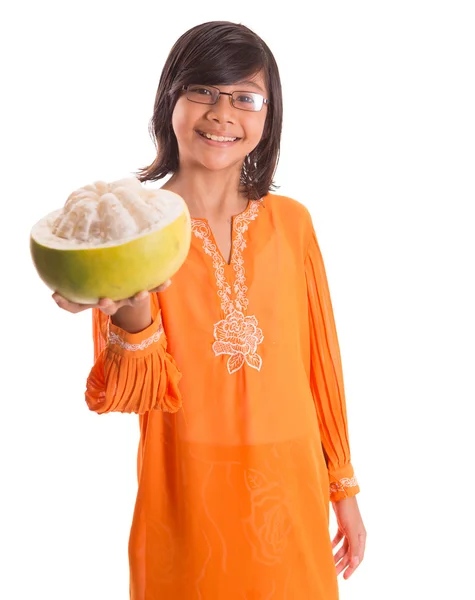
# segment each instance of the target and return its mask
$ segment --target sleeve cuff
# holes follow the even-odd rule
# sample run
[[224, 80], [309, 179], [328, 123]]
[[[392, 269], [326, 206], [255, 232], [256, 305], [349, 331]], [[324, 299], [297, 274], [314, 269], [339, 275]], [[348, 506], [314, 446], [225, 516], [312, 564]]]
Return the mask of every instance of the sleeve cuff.
[[350, 463], [345, 466], [340, 468], [329, 470], [329, 476], [330, 484], [329, 488], [330, 496], [330, 501], [335, 502], [341, 500], [341, 499], [354, 496], [360, 492], [359, 484], [354, 474], [353, 466]]
[[131, 333], [124, 330], [113, 324], [109, 318], [108, 327], [108, 340], [107, 345], [109, 350], [120, 355], [125, 355], [129, 358], [140, 358], [151, 354], [155, 348], [155, 344], [162, 342], [164, 339], [164, 331], [161, 319], [161, 315], [159, 312], [154, 321], [145, 329], [136, 333]]
[[179, 385], [181, 374], [173, 358], [167, 351], [166, 337], [159, 312], [153, 323], [145, 329], [136, 333], [130, 333], [114, 325], [109, 321], [107, 328], [107, 345], [96, 360], [87, 380], [85, 396], [89, 409], [99, 414], [114, 412], [144, 414], [152, 410], [175, 413], [183, 406]]

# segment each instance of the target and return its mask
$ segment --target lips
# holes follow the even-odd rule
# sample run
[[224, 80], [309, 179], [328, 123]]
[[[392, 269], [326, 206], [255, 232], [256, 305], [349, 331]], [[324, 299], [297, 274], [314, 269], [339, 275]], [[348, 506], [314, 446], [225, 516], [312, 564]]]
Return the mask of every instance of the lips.
[[224, 133], [217, 133], [205, 132], [198, 130], [197, 131], [198, 134], [206, 139], [217, 142], [225, 142], [229, 143], [237, 141], [242, 139], [236, 136], [225, 135]]

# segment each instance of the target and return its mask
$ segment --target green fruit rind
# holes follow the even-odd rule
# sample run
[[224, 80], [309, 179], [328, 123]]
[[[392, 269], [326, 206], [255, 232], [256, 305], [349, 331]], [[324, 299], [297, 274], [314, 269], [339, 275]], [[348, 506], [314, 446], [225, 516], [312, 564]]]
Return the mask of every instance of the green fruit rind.
[[35, 237], [34, 228], [30, 237], [30, 249], [33, 262], [40, 278], [49, 288], [71, 301], [83, 304], [96, 304], [100, 298], [110, 298], [115, 301], [128, 298], [143, 290], [150, 290], [162, 284], [175, 275], [184, 262], [188, 254], [191, 242], [191, 221], [189, 211], [183, 201], [183, 212], [169, 224], [138, 236], [127, 242], [94, 247], [74, 248], [50, 247]]

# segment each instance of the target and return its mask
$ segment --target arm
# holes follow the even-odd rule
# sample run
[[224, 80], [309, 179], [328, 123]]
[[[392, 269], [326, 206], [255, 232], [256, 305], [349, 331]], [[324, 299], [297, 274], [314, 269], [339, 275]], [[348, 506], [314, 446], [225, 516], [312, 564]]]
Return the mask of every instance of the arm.
[[337, 575], [343, 573], [343, 578], [348, 580], [364, 559], [366, 540], [366, 532], [355, 495], [360, 491], [351, 462], [345, 395], [341, 359], [337, 334], [329, 289], [323, 260], [314, 229], [310, 221], [310, 230], [306, 264], [306, 270], [310, 326], [311, 364], [310, 378], [316, 407], [323, 448], [327, 464], [330, 483], [330, 495], [338, 526], [338, 531], [331, 543], [334, 550], [341, 542], [341, 547], [335, 552], [334, 559]]
[[167, 412], [177, 412], [181, 407], [181, 397], [178, 386], [181, 375], [173, 359], [167, 352], [167, 342], [161, 319], [158, 296], [155, 292], [150, 295], [150, 302], [139, 307], [125, 306], [119, 309], [112, 317], [105, 314], [99, 308], [93, 308], [94, 364], [87, 380], [85, 396], [88, 407], [96, 413], [120, 412], [142, 414], [151, 410], [157, 409]]
[[310, 380], [317, 413], [320, 432], [330, 480], [330, 497], [333, 502], [356, 495], [360, 491], [351, 462], [345, 394], [340, 351], [328, 284], [323, 260], [314, 229], [310, 219], [307, 253], [305, 268], [307, 283], [311, 357]]

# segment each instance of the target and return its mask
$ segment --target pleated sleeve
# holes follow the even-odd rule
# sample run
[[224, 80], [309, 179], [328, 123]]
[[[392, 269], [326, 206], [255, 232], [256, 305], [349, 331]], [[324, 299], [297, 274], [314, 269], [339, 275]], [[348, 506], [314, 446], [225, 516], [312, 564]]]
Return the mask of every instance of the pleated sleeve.
[[114, 412], [142, 414], [152, 410], [161, 410], [167, 412], [176, 412], [182, 407], [182, 400], [178, 385], [181, 375], [173, 358], [167, 351], [167, 342], [161, 319], [161, 314], [156, 294], [151, 294], [152, 321], [149, 327], [140, 332], [132, 334], [112, 324], [109, 317], [97, 309], [93, 309], [94, 364], [87, 379], [85, 398], [89, 409], [99, 414]]
[[330, 482], [330, 500], [335, 501], [355, 495], [360, 491], [351, 462], [346, 405], [340, 350], [327, 278], [322, 256], [314, 229], [310, 222], [309, 240], [305, 265], [308, 297], [311, 362], [310, 373], [311, 386], [316, 408], [324, 453], [326, 458]]

